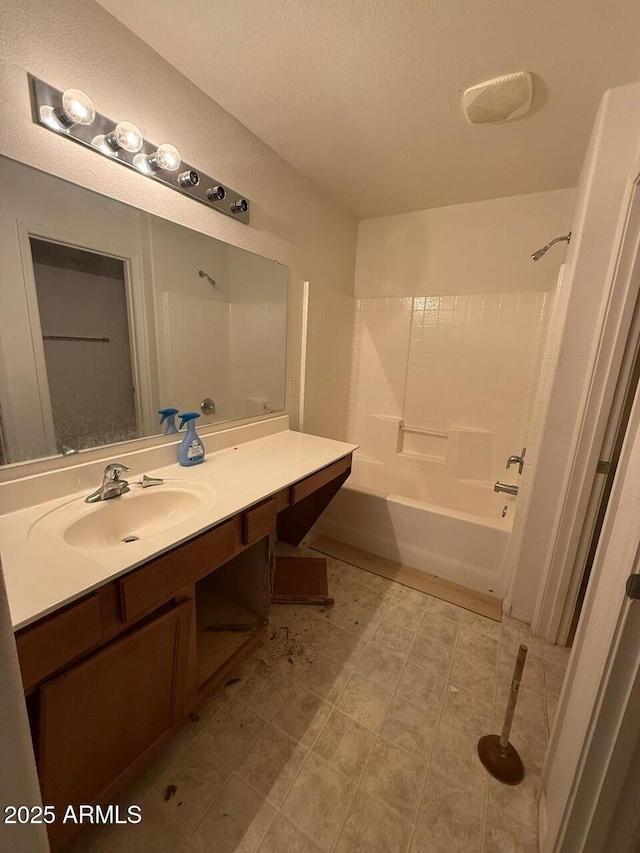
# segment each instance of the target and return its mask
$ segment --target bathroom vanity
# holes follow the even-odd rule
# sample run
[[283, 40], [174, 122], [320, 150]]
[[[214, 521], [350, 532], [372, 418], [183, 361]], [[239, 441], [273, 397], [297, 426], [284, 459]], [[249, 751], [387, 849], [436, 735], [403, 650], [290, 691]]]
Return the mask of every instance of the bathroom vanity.
[[[29, 623], [17, 630], [16, 639], [44, 802], [63, 814], [66, 804], [105, 803], [181, 728], [184, 718], [266, 634], [275, 566], [274, 545], [277, 537], [297, 545], [350, 474], [353, 446], [287, 431], [212, 454], [197, 472], [201, 485], [210, 477], [217, 495], [214, 505], [205, 507], [211, 523], [202, 529], [203, 513], [174, 527], [175, 547], [165, 547], [171, 531], [135, 541], [91, 549], [63, 544], [50, 569], [59, 575], [58, 588], [77, 576], [76, 567], [87, 561], [87, 591], [75, 587], [70, 603], [49, 606], [47, 614], [27, 613], [29, 562], [16, 574], [20, 530], [31, 532], [30, 561], [43, 541], [32, 535], [37, 526], [60, 511], [45, 504], [0, 517], [0, 543], [9, 547], [3, 553], [10, 603], [16, 619]], [[77, 829], [73, 824], [49, 826], [52, 849], [58, 849]], [[61, 504], [63, 513], [87, 512], [81, 496]], [[126, 507], [128, 495], [105, 502], [99, 511]], [[132, 500], [142, 501], [163, 489], [162, 485], [137, 493]], [[91, 572], [92, 560], [99, 561], [105, 576], [100, 583]], [[233, 481], [238, 477], [244, 486], [233, 495]], [[123, 568], [129, 552], [137, 565]], [[153, 554], [148, 560], [140, 557], [145, 548]], [[178, 465], [153, 472], [162, 476]], [[201, 528], [186, 536], [190, 525]], [[254, 471], [254, 483], [245, 479]], [[58, 558], [67, 554], [67, 566]]]

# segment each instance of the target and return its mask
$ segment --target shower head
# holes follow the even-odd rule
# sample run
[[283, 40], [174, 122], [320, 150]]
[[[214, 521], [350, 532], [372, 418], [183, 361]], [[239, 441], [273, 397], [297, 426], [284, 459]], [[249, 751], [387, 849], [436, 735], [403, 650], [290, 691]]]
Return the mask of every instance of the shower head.
[[555, 238], [548, 243], [540, 249], [534, 252], [531, 256], [532, 260], [537, 261], [545, 255], [546, 253], [555, 243], [563, 241], [570, 243], [571, 237], [571, 231], [566, 235]]

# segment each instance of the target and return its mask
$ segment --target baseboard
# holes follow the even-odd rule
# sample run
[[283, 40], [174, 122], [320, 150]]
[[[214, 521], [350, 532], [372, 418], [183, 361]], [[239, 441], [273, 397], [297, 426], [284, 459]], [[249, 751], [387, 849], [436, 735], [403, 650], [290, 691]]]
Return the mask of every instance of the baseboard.
[[533, 618], [533, 614], [513, 607], [513, 605], [505, 598], [502, 605], [502, 610], [503, 614], [518, 621], [520, 621], [529, 625], [531, 624]]

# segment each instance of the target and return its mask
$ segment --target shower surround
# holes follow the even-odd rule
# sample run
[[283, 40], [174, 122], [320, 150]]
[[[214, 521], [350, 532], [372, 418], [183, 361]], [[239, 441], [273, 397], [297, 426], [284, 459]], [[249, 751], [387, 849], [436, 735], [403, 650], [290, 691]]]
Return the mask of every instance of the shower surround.
[[[330, 330], [337, 317], [352, 317], [352, 349], [348, 385], [348, 418], [342, 436], [359, 445], [352, 476], [320, 520], [319, 531], [338, 540], [502, 599], [510, 575], [504, 559], [512, 527], [514, 498], [493, 493], [493, 482], [498, 478], [518, 484], [517, 468], [505, 473], [505, 459], [527, 445], [554, 292], [501, 293], [360, 298], [345, 306], [345, 296], [317, 289], [314, 344], [307, 348], [307, 372], [317, 376], [331, 343]], [[328, 379], [340, 392], [336, 370], [331, 370]], [[346, 378], [343, 373], [342, 397], [346, 395]], [[335, 365], [335, 349], [329, 363]]]
[[[535, 434], [531, 432], [535, 412], [543, 411], [548, 388], [539, 380], [563, 255], [559, 247], [534, 264], [531, 251], [570, 229], [575, 191], [563, 189], [390, 215], [359, 221], [353, 299], [312, 282], [309, 294], [309, 336], [305, 374], [311, 382], [304, 392], [303, 429], [359, 444], [352, 475], [319, 522], [320, 532], [374, 553], [502, 598], [514, 567], [518, 562], [522, 517], [536, 464]], [[522, 478], [515, 467], [505, 471], [506, 459], [528, 445], [530, 449]], [[497, 479], [524, 487], [518, 497], [494, 493], [493, 484]]]
[[378, 461], [391, 470], [400, 465], [403, 455], [445, 467], [456, 480], [472, 481], [489, 487], [491, 481], [503, 476], [506, 457], [523, 449], [531, 421], [552, 294], [543, 292], [356, 299], [347, 433], [349, 440], [360, 443], [362, 455]]

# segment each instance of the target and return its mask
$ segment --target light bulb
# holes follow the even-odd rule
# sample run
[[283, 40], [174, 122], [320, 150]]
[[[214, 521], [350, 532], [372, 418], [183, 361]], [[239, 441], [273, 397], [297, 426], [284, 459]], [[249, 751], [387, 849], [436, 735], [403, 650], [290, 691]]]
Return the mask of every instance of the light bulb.
[[155, 154], [155, 158], [158, 168], [168, 171], [174, 171], [178, 169], [181, 163], [181, 157], [177, 148], [170, 144], [165, 143], [159, 146]]
[[122, 150], [132, 153], [140, 151], [144, 140], [141, 132], [135, 124], [127, 121], [124, 121], [117, 124], [113, 131], [112, 131], [104, 137], [104, 141], [113, 151]]
[[112, 156], [116, 154], [113, 148], [106, 144], [106, 138], [104, 134], [100, 134], [93, 138], [91, 144], [98, 149], [104, 154]]
[[77, 125], [91, 125], [95, 118], [96, 112], [95, 107], [91, 99], [82, 91], [78, 89], [67, 89], [62, 96], [61, 106], [56, 111], [57, 118], [61, 121], [64, 126], [69, 127]]
[[149, 163], [149, 156], [142, 153], [139, 153], [134, 156], [133, 161], [133, 165], [141, 172], [148, 175], [152, 174], [153, 170]]
[[69, 125], [65, 125], [58, 116], [55, 108], [49, 105], [42, 105], [40, 108], [40, 118], [42, 122], [55, 131], [67, 130]]
[[171, 171], [176, 171], [179, 167], [181, 163], [181, 159], [179, 151], [171, 144], [165, 143], [160, 145], [153, 154], [145, 156], [137, 155], [134, 159], [134, 164], [143, 171], [150, 171], [154, 172], [158, 170]]

